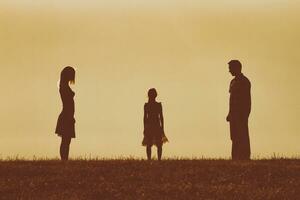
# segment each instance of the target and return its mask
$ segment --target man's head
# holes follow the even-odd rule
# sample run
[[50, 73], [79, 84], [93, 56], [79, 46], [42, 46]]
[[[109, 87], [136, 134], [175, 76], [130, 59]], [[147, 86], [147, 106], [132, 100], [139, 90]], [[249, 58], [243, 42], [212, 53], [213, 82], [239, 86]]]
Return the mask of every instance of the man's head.
[[240, 74], [241, 74], [242, 64], [241, 65], [240, 61], [236, 60], [232, 60], [228, 63], [229, 65], [229, 72], [233, 75], [231, 76], [236, 76]]

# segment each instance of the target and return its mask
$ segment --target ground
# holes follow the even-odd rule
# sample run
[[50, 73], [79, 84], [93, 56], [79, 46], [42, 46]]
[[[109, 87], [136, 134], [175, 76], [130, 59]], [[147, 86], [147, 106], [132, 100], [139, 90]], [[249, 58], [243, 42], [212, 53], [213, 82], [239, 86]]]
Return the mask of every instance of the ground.
[[10, 161], [6, 160], [0, 161], [0, 199], [15, 200], [20, 199], [49, 200], [47, 199], [60, 200], [66, 199], [75, 200], [112, 199], [133, 200], [154, 199], [158, 200], [169, 199], [180, 199], [184, 200], [193, 199], [227, 199], [231, 200], [238, 199], [244, 200], [253, 199], [265, 200], [270, 199], [277, 199], [281, 200], [288, 199], [300, 200], [300, 160], [283, 159], [263, 160], [241, 161], [219, 160], [175, 160], [177, 159], [164, 160], [160, 162], [128, 159], [122, 159], [118, 160], [75, 160], [66, 162], [62, 162], [57, 160], [38, 160], [32, 161], [12, 160]]

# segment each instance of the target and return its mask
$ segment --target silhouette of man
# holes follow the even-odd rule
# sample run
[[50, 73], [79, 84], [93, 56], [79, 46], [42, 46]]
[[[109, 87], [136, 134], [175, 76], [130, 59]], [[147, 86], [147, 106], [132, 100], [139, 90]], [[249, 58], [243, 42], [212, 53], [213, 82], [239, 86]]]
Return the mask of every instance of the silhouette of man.
[[230, 124], [230, 135], [232, 142], [232, 150], [231, 154], [233, 160], [250, 160], [250, 145], [248, 123], [248, 119], [251, 109], [251, 96], [250, 92], [251, 88], [251, 84], [247, 77], [244, 76], [241, 71], [242, 67], [241, 63], [237, 60], [232, 60], [228, 63], [229, 65], [229, 71], [234, 77], [230, 84], [230, 88], [229, 90], [230, 94], [229, 113], [226, 119]]

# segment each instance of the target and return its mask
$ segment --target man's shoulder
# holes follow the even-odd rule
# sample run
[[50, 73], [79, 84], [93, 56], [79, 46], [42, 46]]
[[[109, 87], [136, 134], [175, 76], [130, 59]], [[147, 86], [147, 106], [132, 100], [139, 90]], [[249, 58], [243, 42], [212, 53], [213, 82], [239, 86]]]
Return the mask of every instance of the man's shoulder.
[[251, 83], [249, 79], [244, 75], [242, 76], [242, 80], [245, 84], [250, 85], [251, 85]]
[[231, 86], [235, 81], [236, 83], [237, 78], [235, 78], [237, 77], [233, 78], [230, 82]]
[[246, 84], [251, 82], [250, 81], [244, 74], [239, 75], [237, 78], [236, 76], [236, 81], [243, 84], [246, 83]]

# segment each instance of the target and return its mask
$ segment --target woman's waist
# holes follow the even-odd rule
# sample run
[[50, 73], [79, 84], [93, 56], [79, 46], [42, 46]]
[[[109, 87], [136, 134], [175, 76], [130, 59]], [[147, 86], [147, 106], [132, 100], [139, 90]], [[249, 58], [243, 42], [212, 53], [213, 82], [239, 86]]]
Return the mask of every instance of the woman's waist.
[[73, 111], [69, 110], [65, 110], [63, 109], [60, 114], [61, 116], [66, 117], [72, 117], [73, 119], [74, 115], [74, 109]]

